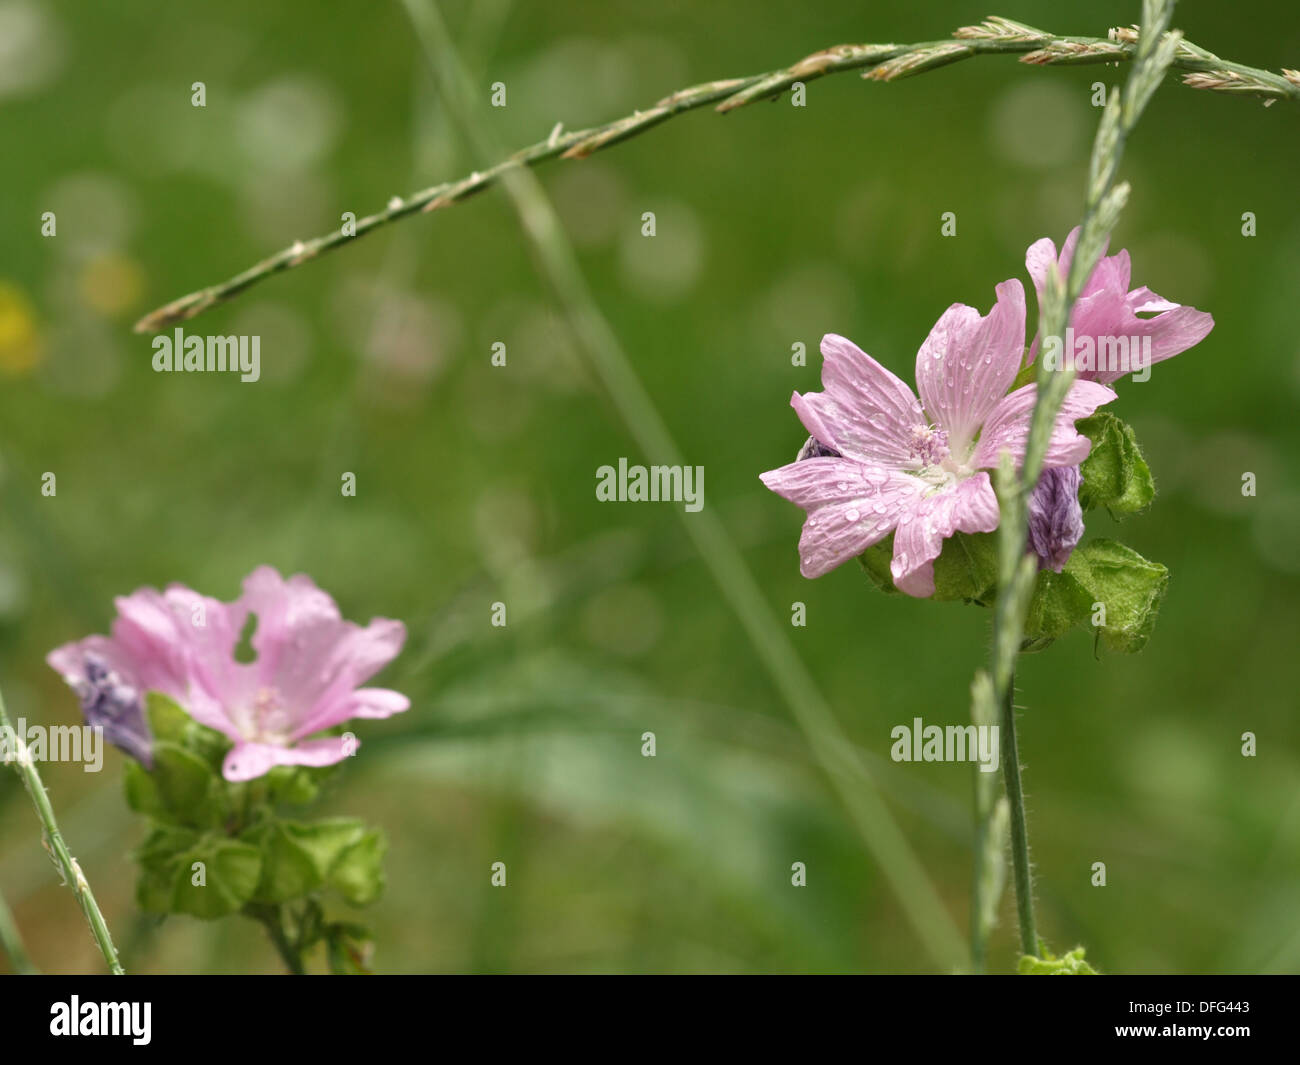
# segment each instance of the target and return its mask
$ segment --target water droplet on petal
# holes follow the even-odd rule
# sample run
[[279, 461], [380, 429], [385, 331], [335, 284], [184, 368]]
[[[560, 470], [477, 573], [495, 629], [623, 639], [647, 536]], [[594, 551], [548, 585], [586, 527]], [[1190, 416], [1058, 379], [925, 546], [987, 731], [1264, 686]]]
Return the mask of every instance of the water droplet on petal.
[[846, 511], [846, 519], [850, 522], [857, 522], [860, 517], [860, 512], [855, 508], [851, 508]]

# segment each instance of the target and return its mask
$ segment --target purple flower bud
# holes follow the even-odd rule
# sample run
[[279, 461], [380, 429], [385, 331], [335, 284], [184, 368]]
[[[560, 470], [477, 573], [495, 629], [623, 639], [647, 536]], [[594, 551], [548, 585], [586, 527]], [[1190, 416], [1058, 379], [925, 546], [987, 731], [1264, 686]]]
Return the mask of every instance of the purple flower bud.
[[1060, 574], [1084, 532], [1082, 509], [1078, 499], [1078, 492], [1081, 482], [1081, 474], [1078, 466], [1048, 468], [1044, 470], [1030, 497], [1028, 506], [1029, 528], [1029, 546], [1039, 559], [1039, 569], [1049, 568]]
[[823, 444], [814, 437], [810, 436], [797, 455], [796, 462], [811, 458], [828, 457], [841, 457], [839, 452]]
[[89, 726], [100, 726], [110, 742], [148, 767], [152, 768], [151, 737], [145, 720], [143, 702], [140, 692], [122, 679], [103, 656], [88, 650], [84, 655], [82, 676], [73, 682], [73, 686], [80, 700], [84, 718]]

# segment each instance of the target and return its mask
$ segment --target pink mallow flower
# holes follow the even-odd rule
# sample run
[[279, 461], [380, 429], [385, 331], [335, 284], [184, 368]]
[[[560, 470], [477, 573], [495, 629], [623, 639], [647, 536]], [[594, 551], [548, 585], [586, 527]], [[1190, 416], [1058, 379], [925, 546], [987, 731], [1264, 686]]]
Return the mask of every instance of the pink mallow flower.
[[[173, 583], [162, 593], [147, 587], [114, 601], [118, 612], [110, 637], [94, 636], [58, 647], [46, 659], [79, 694], [84, 692], [102, 665], [111, 670], [117, 683], [139, 692], [158, 691], [174, 700], [196, 721], [227, 736], [234, 745], [224, 759], [223, 776], [234, 783], [259, 777], [278, 765], [324, 766], [337, 763], [356, 749], [358, 741], [346, 736], [311, 737], [353, 718], [382, 718], [409, 709], [409, 698], [392, 690], [359, 686], [395, 658], [405, 641], [405, 628], [400, 621], [376, 618], [365, 628], [342, 619], [333, 599], [304, 574], [284, 580], [275, 569], [262, 565], [245, 579], [241, 597], [229, 604]], [[247, 663], [236, 660], [235, 651], [249, 615], [257, 616], [251, 643], [256, 659]]]
[[[1127, 249], [1108, 257], [1103, 254], [1072, 310], [1070, 322], [1076, 349], [1086, 337], [1091, 341], [1093, 367], [1077, 365], [1089, 361], [1084, 352], [1073, 352], [1079, 377], [1109, 384], [1136, 369], [1143, 371], [1194, 346], [1207, 336], [1214, 324], [1211, 314], [1168, 301], [1144, 286], [1129, 291], [1131, 264]], [[1056, 247], [1048, 237], [1038, 240], [1026, 251], [1026, 266], [1037, 291], [1040, 309], [1051, 263], [1056, 262], [1062, 278], [1067, 278], [1080, 231], [1078, 226], [1069, 233], [1058, 259]], [[1109, 365], [1117, 359], [1106, 356], [1100, 338], [1123, 338], [1130, 357], [1128, 367]], [[1145, 352], [1149, 344], [1149, 362], [1139, 367], [1132, 363], [1139, 350]], [[1035, 338], [1030, 358], [1036, 355], [1040, 338]]]
[[[1150, 366], [1185, 351], [1203, 339], [1215, 325], [1210, 314], [1165, 300], [1144, 286], [1130, 291], [1130, 258], [1126, 249], [1111, 257], [1102, 256], [1073, 308], [1070, 321], [1078, 377], [1111, 384], [1130, 371], [1148, 375]], [[1028, 502], [1029, 540], [1043, 567], [1060, 573], [1083, 533], [1083, 515], [1077, 495], [1081, 472], [1077, 469], [1045, 470]], [[1059, 258], [1054, 243], [1045, 237], [1031, 245], [1026, 254], [1026, 266], [1036, 288], [1040, 309], [1050, 267], [1055, 261], [1063, 279], [1067, 278], [1080, 231], [1077, 226], [1068, 236]], [[1040, 339], [1036, 338], [1029, 358], [1035, 357]], [[1127, 368], [1122, 357], [1115, 358], [1120, 350], [1127, 355]]]
[[[818, 578], [895, 531], [891, 574], [899, 589], [918, 598], [934, 594], [933, 563], [946, 539], [956, 532], [992, 532], [999, 524], [999, 507], [987, 470], [997, 467], [1001, 451], [1009, 451], [1018, 468], [1023, 458], [1036, 389], [1032, 384], [1006, 394], [1023, 361], [1026, 311], [1023, 285], [1013, 279], [997, 286], [997, 303], [986, 317], [970, 306], [955, 303], [944, 312], [917, 353], [916, 370], [920, 400], [905, 383], [845, 338], [831, 334], [821, 340], [823, 392], [793, 396], [791, 403], [813, 439], [795, 462], [761, 476], [766, 486], [807, 511], [799, 548], [803, 576]], [[1092, 443], [1074, 429], [1074, 422], [1115, 398], [1114, 391], [1094, 381], [1075, 381], [1066, 397], [1050, 438], [1044, 467], [1076, 466], [1087, 455]]]

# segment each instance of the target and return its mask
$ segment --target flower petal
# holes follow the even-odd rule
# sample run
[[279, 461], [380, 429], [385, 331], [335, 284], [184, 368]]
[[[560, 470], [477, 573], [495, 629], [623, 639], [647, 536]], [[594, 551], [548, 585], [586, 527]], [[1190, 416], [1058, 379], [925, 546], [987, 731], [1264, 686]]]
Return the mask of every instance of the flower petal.
[[256, 669], [259, 686], [275, 690], [293, 715], [292, 734], [306, 735], [346, 719], [339, 715], [339, 702], [347, 699], [358, 685], [367, 680], [397, 656], [406, 638], [405, 626], [401, 622], [377, 617], [365, 628], [341, 619], [333, 599], [303, 574], [284, 580], [273, 568], [263, 566], [245, 579], [242, 605], [258, 617], [258, 628], [251, 641], [258, 654]]
[[[1161, 362], [1193, 347], [1206, 337], [1215, 325], [1211, 315], [1189, 306], [1176, 306], [1149, 319], [1129, 317], [1123, 335], [1130, 337], [1150, 337], [1150, 365]], [[1098, 368], [1090, 376], [1094, 380], [1109, 384], [1130, 372], [1122, 369], [1106, 370]], [[1137, 345], [1130, 341], [1130, 347], [1134, 349]]]
[[339, 736], [301, 742], [292, 747], [261, 743], [239, 743], [226, 754], [222, 769], [223, 777], [230, 782], [248, 781], [264, 775], [278, 765], [319, 767], [338, 763], [358, 749], [361, 743], [353, 736]]
[[934, 594], [933, 562], [941, 553], [944, 540], [959, 531], [967, 533], [990, 532], [998, 527], [1000, 515], [997, 499], [987, 473], [981, 472], [923, 498], [915, 508], [902, 516], [895, 535], [891, 572], [895, 585], [906, 594], [923, 598]]
[[118, 597], [114, 600], [118, 615], [112, 626], [113, 639], [125, 657], [135, 664], [138, 679], [143, 687], [161, 691], [174, 698], [181, 698], [188, 686], [192, 654], [188, 634], [178, 625], [178, 619], [165, 598], [153, 588], [142, 588], [128, 596]]
[[766, 487], [805, 509], [807, 515], [800, 541], [801, 574], [810, 579], [824, 574], [856, 556], [888, 534], [903, 513], [918, 502], [925, 484], [918, 479], [902, 471], [842, 458], [816, 458], [797, 462], [760, 475]]
[[403, 694], [392, 690], [379, 688], [363, 688], [354, 692], [351, 699], [348, 718], [383, 719], [405, 711], [410, 708], [410, 699]]
[[918, 389], [926, 414], [948, 433], [948, 443], [954, 454], [964, 454], [989, 413], [1006, 392], [1022, 365], [1024, 355], [1026, 306], [1022, 283], [1014, 279], [998, 284], [996, 304], [984, 318], [974, 308], [954, 303], [939, 319], [918, 352], [915, 366]]
[[1051, 265], [1059, 262], [1056, 246], [1050, 238], [1041, 238], [1028, 248], [1026, 254], [1026, 268], [1036, 289], [1040, 307]]
[[[226, 641], [225, 658], [231, 658], [234, 640], [242, 626], [243, 614], [216, 599], [201, 596], [175, 584], [164, 595], [149, 587], [114, 600], [118, 613], [112, 627], [112, 639], [121, 657], [130, 663], [135, 685], [142, 691], [159, 691], [179, 703], [195, 720], [234, 739], [237, 733], [227, 714], [227, 707], [242, 694], [242, 687], [233, 679], [239, 663], [219, 664], [215, 648]], [[202, 602], [204, 613], [197, 613], [194, 608]]]
[[[1023, 460], [1030, 421], [1036, 398], [1036, 385], [1029, 384], [1011, 393], [1001, 400], [988, 419], [971, 463], [976, 468], [990, 469], [998, 467], [1000, 451], [1010, 450], [1018, 470]], [[1065, 398], [1053, 428], [1044, 460], [1044, 467], [1076, 465], [1086, 458], [1091, 446], [1091, 440], [1075, 431], [1074, 422], [1093, 413], [1098, 407], [1117, 398], [1114, 391], [1098, 382], [1075, 380]]]
[[296, 740], [333, 727], [353, 718], [382, 719], [407, 710], [411, 704], [409, 698], [395, 691], [379, 688], [366, 688], [348, 692], [338, 697], [321, 701], [310, 715], [302, 719], [291, 735], [290, 740]]
[[824, 445], [848, 457], [900, 467], [911, 460], [912, 429], [925, 423], [918, 400], [908, 385], [844, 337], [829, 333], [821, 339], [823, 392], [793, 395], [791, 402], [808, 432]]

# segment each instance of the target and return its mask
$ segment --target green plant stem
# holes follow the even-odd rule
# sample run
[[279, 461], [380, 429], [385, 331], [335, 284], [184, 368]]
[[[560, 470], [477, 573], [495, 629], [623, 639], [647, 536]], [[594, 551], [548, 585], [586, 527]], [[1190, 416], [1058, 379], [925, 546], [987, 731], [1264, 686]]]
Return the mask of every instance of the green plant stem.
[[245, 906], [245, 911], [265, 927], [272, 942], [281, 958], [292, 975], [306, 975], [306, 970], [299, 946], [289, 938], [284, 926], [284, 909], [279, 905]]
[[39, 773], [22, 737], [13, 730], [6, 710], [2, 693], [0, 693], [0, 729], [15, 737], [16, 756], [14, 761], [44, 829], [44, 845], [59, 869], [65, 883], [71, 887], [91, 929], [93, 937], [111, 972], [115, 975], [124, 975], [123, 970], [106, 922], [88, 882], [75, 858], [70, 853], [61, 835], [54, 812]]
[[[987, 947], [1006, 880], [1005, 854], [1008, 840], [1009, 805], [1005, 797], [1000, 796], [997, 777], [976, 764], [973, 768], [975, 813], [974, 870], [972, 881], [971, 941], [971, 962], [974, 973], [984, 973], [987, 959]], [[993, 703], [992, 682], [986, 673], [980, 673], [972, 686], [972, 721], [977, 729], [998, 728], [1001, 736], [1000, 715]]]
[[[809, 742], [810, 749], [843, 802], [911, 926], [936, 965], [946, 970], [964, 966], [965, 949], [960, 933], [939, 894], [788, 639], [721, 521], [706, 507], [694, 515], [678, 511], [686, 531]], [[505, 175], [505, 186], [537, 258], [541, 274], [552, 289], [584, 355], [643, 454], [654, 463], [682, 464], [676, 444], [613, 332], [596, 305], [554, 211], [532, 172], [517, 166]], [[435, 4], [402, 0], [429, 58], [431, 70], [447, 110], [476, 154], [491, 159], [495, 151], [486, 123], [475, 118], [479, 102]]]
[[1019, 758], [1014, 702], [1014, 677], [1004, 696], [1001, 707], [1001, 719], [1000, 754], [1010, 815], [1010, 837], [1019, 929], [1022, 953], [1038, 956], [1038, 940], [1032, 898], [1031, 870], [1027, 824]]
[[18, 975], [39, 975], [39, 971], [35, 966], [27, 952], [17, 925], [4, 897], [0, 894], [0, 946], [8, 957], [14, 973]]
[[[999, 578], [989, 673], [992, 679], [994, 704], [1002, 708], [1004, 731], [1003, 777], [1011, 815], [1017, 899], [1023, 951], [1037, 957], [1028, 856], [1027, 831], [1011, 704], [1015, 661], [1023, 643], [1025, 619], [1037, 572], [1034, 556], [1026, 553], [1028, 533], [1028, 500], [1040, 476], [1055, 420], [1074, 379], [1074, 367], [1054, 368], [1045, 354], [1039, 358], [1035, 400], [1021, 468], [1016, 473], [1006, 453], [995, 478], [1001, 513], [999, 527]], [[1128, 195], [1128, 185], [1114, 183], [1126, 140], [1166, 72], [1185, 45], [1180, 34], [1167, 32], [1174, 6], [1173, 0], [1143, 0], [1142, 28], [1122, 95], [1113, 93], [1100, 122], [1091, 157], [1084, 215], [1067, 279], [1051, 268], [1043, 296], [1040, 332], [1043, 339], [1064, 337], [1073, 306], [1100, 258]], [[1016, 842], [1017, 825], [1022, 838]]]
[[[135, 325], [136, 333], [158, 332], [228, 300], [261, 281], [353, 241], [389, 222], [463, 201], [493, 185], [509, 171], [535, 166], [557, 157], [581, 158], [637, 135], [683, 113], [712, 105], [724, 113], [757, 100], [770, 99], [799, 84], [844, 71], [865, 70], [863, 77], [879, 81], [897, 80], [979, 55], [1016, 54], [1030, 65], [1117, 63], [1134, 59], [1141, 44], [1131, 30], [1112, 30], [1113, 39], [1056, 35], [995, 16], [978, 26], [959, 28], [953, 39], [906, 44], [839, 45], [822, 50], [780, 70], [744, 77], [713, 81], [679, 90], [649, 108], [598, 126], [564, 133], [559, 123], [548, 137], [521, 149], [490, 168], [392, 200], [384, 210], [357, 219], [354, 227], [298, 242], [222, 282], [185, 295], [145, 315]], [[1183, 81], [1190, 86], [1226, 93], [1300, 102], [1300, 74], [1290, 71], [1280, 74], [1223, 60], [1204, 49], [1181, 40], [1171, 65], [1187, 72]]]

